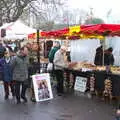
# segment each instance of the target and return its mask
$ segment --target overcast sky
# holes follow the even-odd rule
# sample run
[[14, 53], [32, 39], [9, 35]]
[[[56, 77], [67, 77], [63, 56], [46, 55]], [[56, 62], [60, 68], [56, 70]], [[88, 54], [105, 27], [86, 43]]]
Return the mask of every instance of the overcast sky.
[[111, 22], [115, 23], [118, 22], [120, 23], [120, 0], [68, 0], [68, 3], [69, 7], [74, 8], [85, 9], [83, 10], [89, 11], [91, 7], [92, 9], [93, 7], [93, 11], [94, 15], [103, 19], [106, 20], [107, 16], [106, 18], [108, 11], [112, 10], [111, 11], [111, 13], [109, 17], [108, 22], [112, 23]]

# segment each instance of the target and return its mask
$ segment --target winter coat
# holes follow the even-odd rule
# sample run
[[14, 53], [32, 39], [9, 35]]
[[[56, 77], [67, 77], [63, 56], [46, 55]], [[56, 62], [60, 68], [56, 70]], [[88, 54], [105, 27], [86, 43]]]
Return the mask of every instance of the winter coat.
[[67, 63], [65, 63], [64, 56], [65, 55], [61, 53], [61, 50], [59, 50], [55, 53], [54, 60], [54, 64], [55, 70], [61, 70], [66, 67], [67, 67]]
[[51, 49], [48, 56], [49, 60], [49, 62], [53, 63], [55, 53], [61, 48], [59, 47], [55, 47]]
[[11, 65], [13, 64], [11, 64], [12, 62], [12, 57], [10, 57], [10, 61], [8, 62], [7, 63], [5, 58], [2, 58], [0, 63], [2, 67], [2, 72], [3, 76], [2, 77], [3, 81], [7, 82], [11, 82], [12, 80], [12, 74], [13, 76], [12, 67]]
[[13, 75], [13, 80], [18, 81], [26, 81], [28, 78], [28, 70], [29, 60], [27, 56], [24, 57], [20, 55], [21, 56], [18, 56], [14, 59], [12, 63]]
[[3, 81], [3, 65], [4, 61], [3, 58], [0, 58], [0, 81]]
[[101, 49], [100, 47], [96, 49], [96, 52], [94, 62], [95, 65], [103, 65], [103, 52], [102, 47]]
[[113, 65], [114, 63], [114, 58], [113, 54], [108, 51], [105, 51], [104, 58], [104, 65]]

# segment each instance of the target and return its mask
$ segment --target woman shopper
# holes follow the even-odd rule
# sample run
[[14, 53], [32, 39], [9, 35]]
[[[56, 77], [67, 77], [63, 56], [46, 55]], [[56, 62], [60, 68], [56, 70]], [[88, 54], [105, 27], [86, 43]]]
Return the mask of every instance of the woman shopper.
[[[17, 103], [17, 104], [21, 103], [21, 99], [25, 102], [27, 102], [26, 94], [26, 90], [28, 86], [27, 82], [28, 78], [28, 68], [29, 60], [27, 56], [28, 54], [28, 49], [26, 47], [22, 47], [20, 50], [19, 54], [15, 57], [12, 63], [13, 71], [13, 80], [15, 80], [15, 92]], [[22, 86], [22, 90], [20, 89]]]
[[12, 94], [13, 98], [15, 95], [14, 83], [12, 77], [13, 74], [12, 69], [12, 58], [9, 53], [9, 50], [6, 50], [6, 51], [3, 58], [0, 60], [0, 63], [2, 67], [3, 73], [3, 81], [4, 85], [5, 97], [4, 97], [6, 101], [9, 97], [9, 93], [10, 95], [9, 88], [10, 86]]

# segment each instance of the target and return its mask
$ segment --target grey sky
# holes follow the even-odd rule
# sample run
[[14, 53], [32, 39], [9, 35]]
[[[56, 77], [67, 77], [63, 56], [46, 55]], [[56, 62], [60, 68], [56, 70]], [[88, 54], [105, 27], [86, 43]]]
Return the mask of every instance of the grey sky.
[[93, 11], [95, 15], [95, 16], [99, 17], [105, 20], [106, 21], [107, 21], [106, 17], [108, 12], [108, 10], [109, 12], [111, 8], [112, 9], [111, 13], [109, 17], [108, 22], [112, 23], [110, 22], [114, 22], [113, 23], [120, 21], [120, 0], [68, 0], [68, 3], [69, 7], [74, 8], [85, 9], [83, 10], [89, 11], [91, 7], [92, 9], [93, 7]]

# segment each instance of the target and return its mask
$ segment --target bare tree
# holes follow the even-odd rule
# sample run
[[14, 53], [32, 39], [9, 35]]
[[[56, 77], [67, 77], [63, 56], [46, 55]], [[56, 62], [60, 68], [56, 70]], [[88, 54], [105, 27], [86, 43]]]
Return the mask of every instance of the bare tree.
[[7, 23], [12, 22], [13, 22], [17, 20], [22, 14], [24, 9], [30, 2], [34, 1], [35, 0], [0, 0], [0, 26], [4, 24], [3, 23], [9, 22]]
[[66, 0], [36, 0], [38, 1], [31, 2], [24, 11], [23, 15], [21, 17], [22, 20], [29, 25], [34, 26], [32, 27], [38, 28], [44, 30], [50, 30], [52, 29], [55, 22], [59, 21], [60, 17], [62, 13], [62, 9], [65, 3], [65, 1], [68, 1]]

